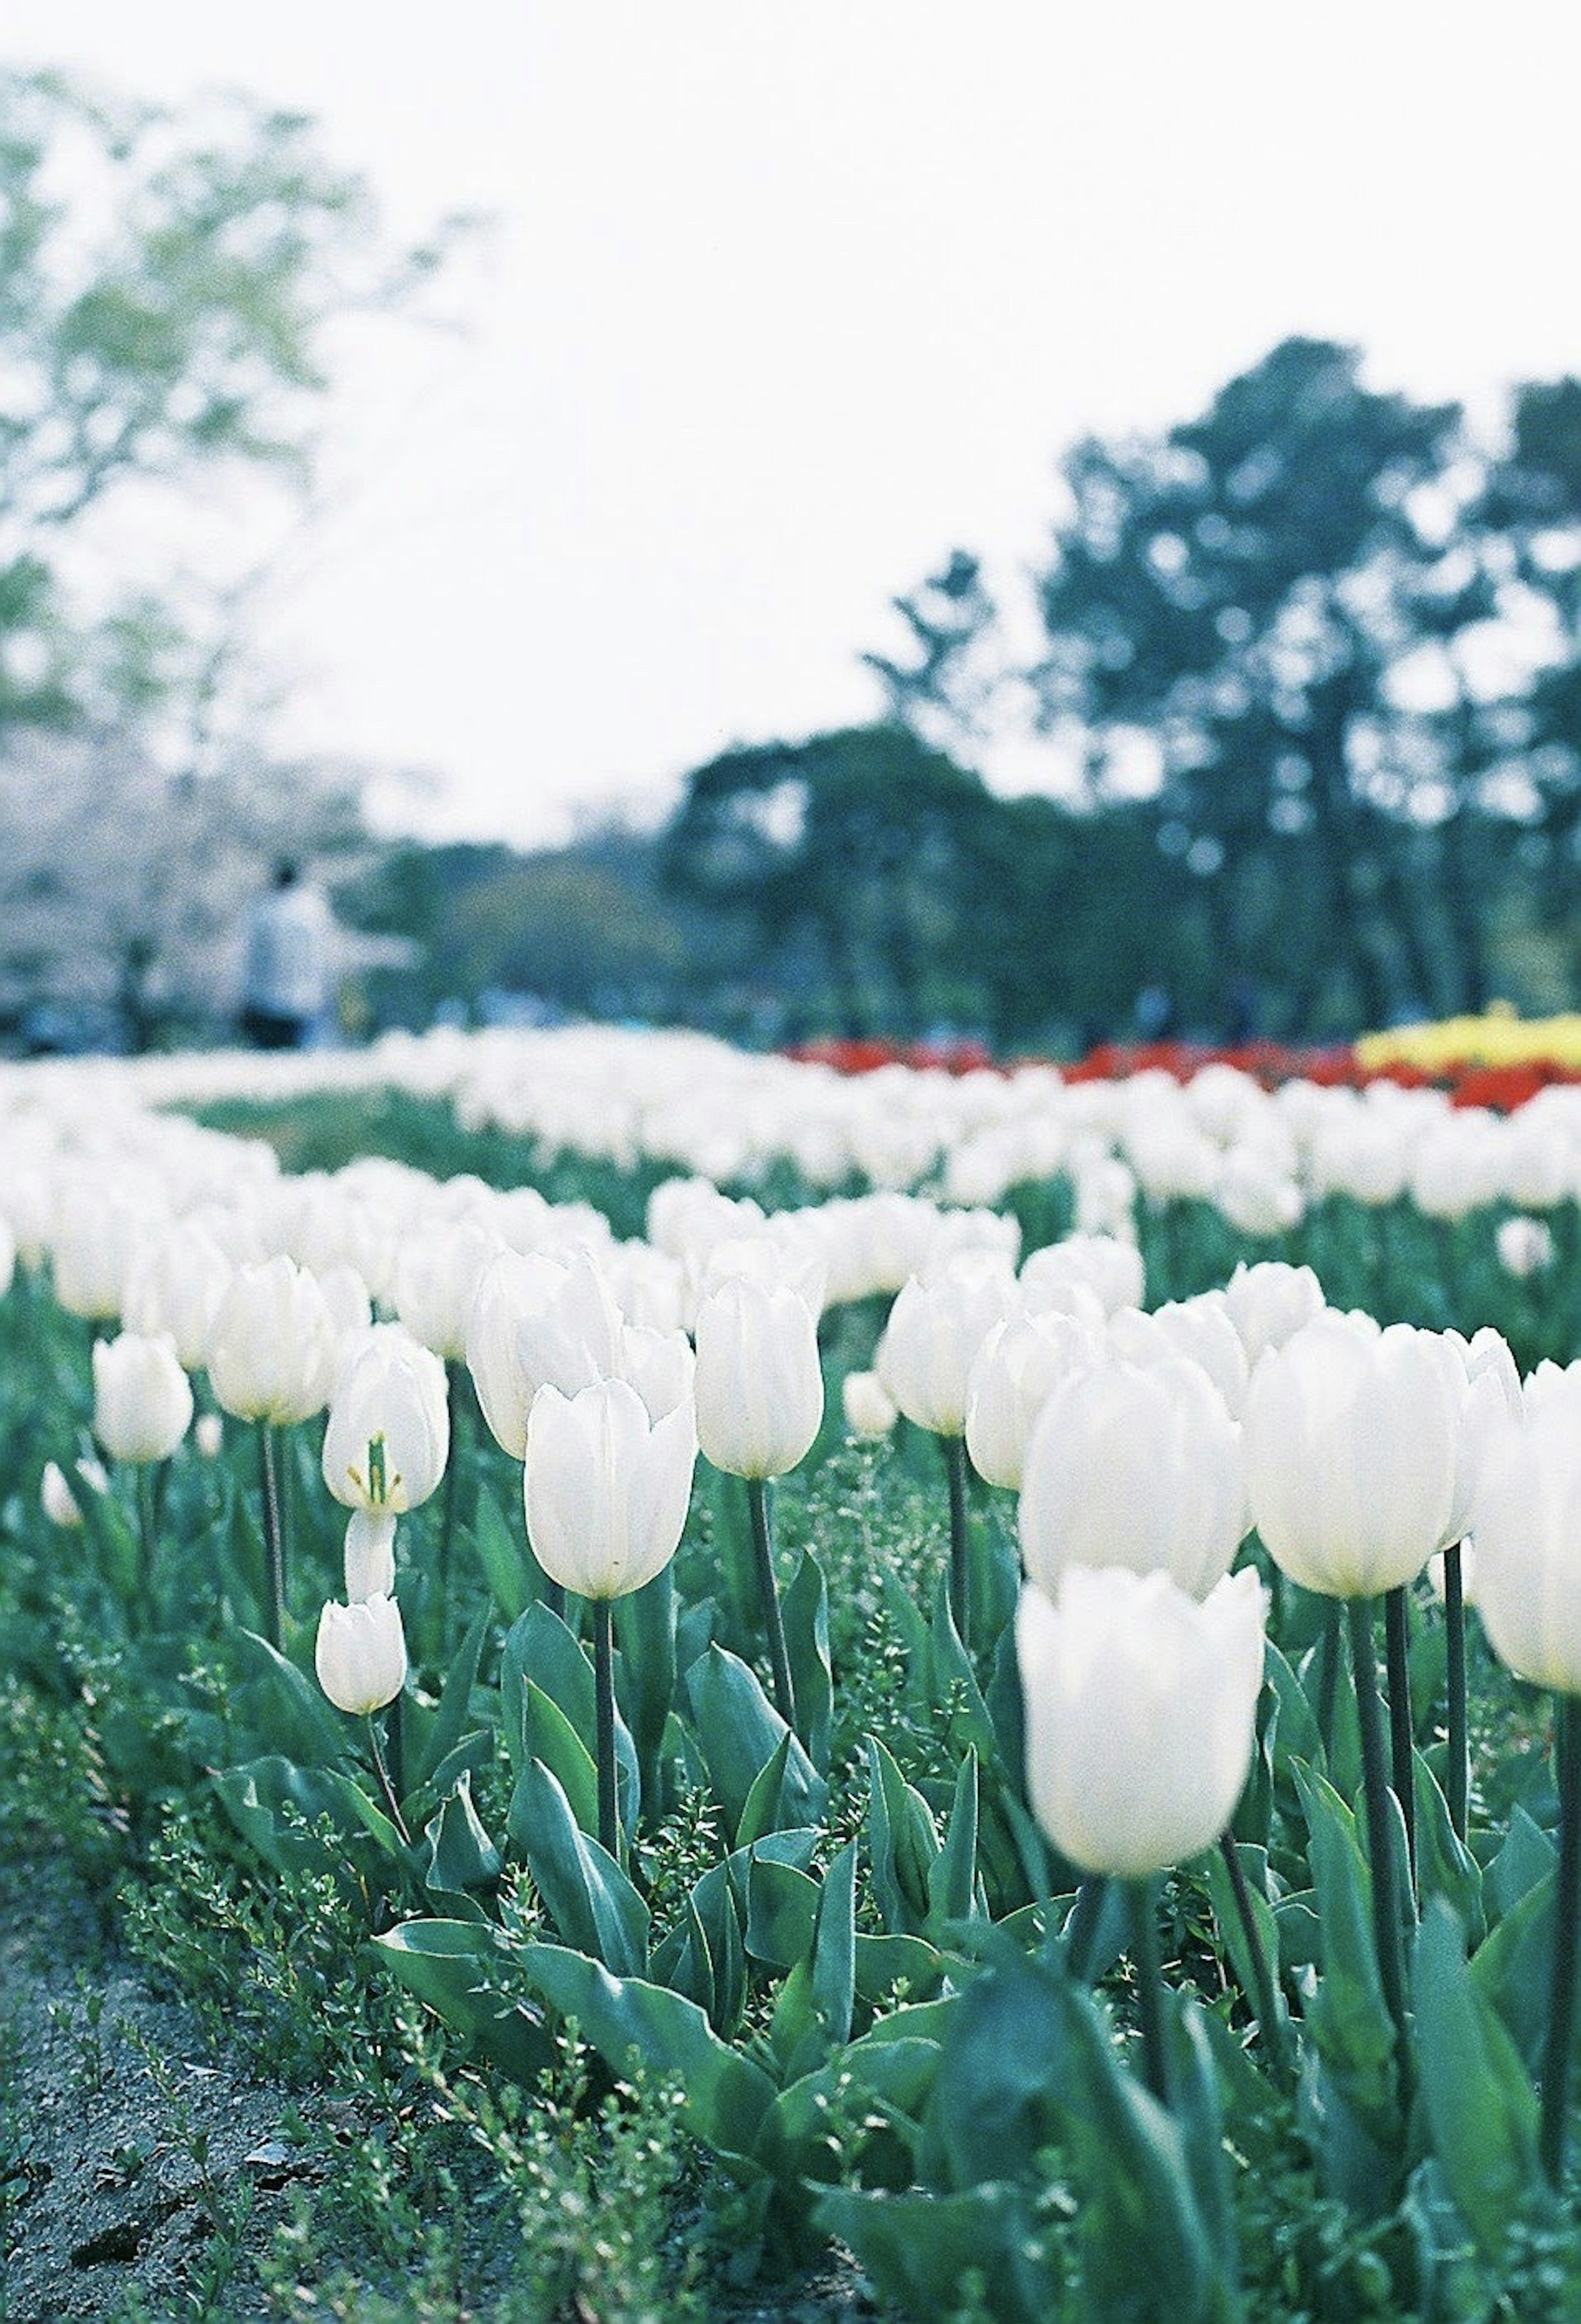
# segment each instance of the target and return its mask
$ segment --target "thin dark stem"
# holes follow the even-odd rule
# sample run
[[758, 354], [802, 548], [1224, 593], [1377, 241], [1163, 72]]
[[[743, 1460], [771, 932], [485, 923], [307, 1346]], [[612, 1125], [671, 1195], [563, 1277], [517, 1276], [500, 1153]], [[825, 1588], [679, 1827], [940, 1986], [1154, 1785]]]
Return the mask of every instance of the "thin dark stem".
[[136, 1479], [139, 1522], [140, 1560], [139, 1588], [144, 1618], [151, 1618], [152, 1613], [158, 1521], [152, 1469], [147, 1463], [138, 1466]]
[[1361, 1743], [1375, 1944], [1385, 2000], [1396, 2029], [1403, 2065], [1405, 2025], [1401, 1909], [1397, 1890], [1396, 1862], [1391, 1823], [1382, 1716], [1377, 1691], [1371, 1598], [1357, 1598], [1347, 1601], [1354, 1681]]
[[367, 1714], [366, 1722], [375, 1774], [385, 1805], [403, 1844], [409, 1848], [412, 1844], [410, 1832], [404, 1821], [372, 1714]]
[[1447, 1641], [1447, 1711], [1448, 1749], [1446, 1792], [1451, 1824], [1458, 1839], [1466, 1840], [1468, 1825], [1469, 1768], [1466, 1683], [1466, 1650], [1462, 1546], [1457, 1543], [1445, 1550], [1444, 1571]]
[[605, 1597], [593, 1601], [595, 1684], [597, 1794], [600, 1844], [611, 1856], [619, 1855], [619, 1831], [615, 1743], [615, 1703], [613, 1674], [612, 1601]]
[[404, 1695], [399, 1692], [389, 1706], [386, 1725], [386, 1739], [388, 1761], [392, 1784], [398, 1794], [404, 1794], [406, 1786], [405, 1774]]
[[1555, 1704], [1559, 1812], [1559, 1857], [1557, 1875], [1550, 2003], [1542, 2074], [1540, 2152], [1545, 2174], [1553, 2189], [1561, 2185], [1565, 2163], [1571, 2059], [1575, 2023], [1578, 1917], [1581, 1914], [1581, 1718], [1576, 1700], [1559, 1697]]
[[1289, 2061], [1283, 2021], [1281, 2016], [1270, 1963], [1262, 1939], [1237, 1844], [1227, 1830], [1219, 1841], [1244, 1937], [1251, 1959], [1255, 1990], [1252, 1997], [1265, 2043], [1282, 2076], [1287, 2073]]
[[967, 1498], [967, 1453], [963, 1436], [947, 1436], [942, 1439], [948, 1479], [950, 1512], [950, 1571], [949, 1595], [951, 1618], [963, 1645], [970, 1646], [971, 1612]]
[[1156, 1915], [1154, 1881], [1146, 1879], [1128, 1883], [1133, 1919], [1133, 1950], [1142, 2034], [1144, 2076], [1151, 2093], [1166, 2107], [1172, 2102], [1162, 2007], [1162, 1969]]
[[1319, 1731], [1327, 1766], [1332, 1770], [1339, 1677], [1342, 1657], [1343, 1618], [1342, 1601], [1332, 1598], [1326, 1602], [1324, 1625], [1319, 1646], [1317, 1714]]
[[749, 1478], [746, 1480], [755, 1562], [762, 1615], [768, 1637], [775, 1704], [787, 1726], [795, 1727], [795, 1711], [794, 1688], [774, 1567], [767, 1480]]
[[453, 1547], [457, 1515], [459, 1478], [459, 1450], [463, 1405], [460, 1391], [460, 1366], [452, 1360], [446, 1364], [447, 1394], [448, 1446], [442, 1507], [437, 1563], [437, 1581], [441, 1597], [445, 1652], [448, 1657], [453, 1631], [453, 1594], [452, 1582]]
[[277, 1651], [283, 1647], [286, 1597], [285, 1550], [275, 1455], [273, 1425], [265, 1418], [257, 1422], [261, 1497], [267, 1564], [266, 1636]]
[[1413, 1879], [1415, 1873], [1413, 1751], [1414, 1732], [1410, 1690], [1407, 1596], [1403, 1586], [1390, 1589], [1384, 1595], [1384, 1608], [1393, 1785], [1404, 1821], [1408, 1854]]
[[1065, 1926], [1064, 1936], [1070, 1973], [1080, 1982], [1089, 1982], [1091, 1956], [1101, 1919], [1108, 1885], [1108, 1876], [1093, 1874], [1082, 1878]]

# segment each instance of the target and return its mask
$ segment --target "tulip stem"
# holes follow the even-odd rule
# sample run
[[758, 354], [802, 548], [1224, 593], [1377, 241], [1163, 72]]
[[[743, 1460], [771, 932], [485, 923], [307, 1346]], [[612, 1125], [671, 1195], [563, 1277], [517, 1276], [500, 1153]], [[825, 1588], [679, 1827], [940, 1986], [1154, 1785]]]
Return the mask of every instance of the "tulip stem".
[[1324, 1625], [1319, 1648], [1319, 1656], [1316, 1709], [1319, 1732], [1328, 1769], [1332, 1774], [1335, 1746], [1335, 1733], [1342, 1648], [1343, 1613], [1341, 1601], [1336, 1598], [1326, 1600]]
[[1550, 2000], [1542, 2074], [1540, 2150], [1543, 2169], [1551, 2187], [1557, 2190], [1562, 2181], [1567, 2138], [1568, 2094], [1575, 2019], [1578, 1921], [1581, 1917], [1581, 1721], [1576, 1700], [1556, 1697], [1555, 1714], [1559, 1813], [1559, 1856], [1556, 1881], [1554, 1934]]
[[1462, 1545], [1457, 1542], [1445, 1550], [1444, 1567], [1447, 1646], [1447, 1712], [1448, 1748], [1446, 1792], [1451, 1823], [1457, 1838], [1465, 1842], [1468, 1827], [1469, 1767], [1466, 1683], [1466, 1656]]
[[453, 1637], [453, 1604], [452, 1574], [454, 1538], [457, 1515], [459, 1476], [459, 1448], [463, 1406], [460, 1391], [460, 1366], [452, 1359], [446, 1363], [448, 1441], [437, 1563], [437, 1579], [441, 1597], [444, 1649], [447, 1659]]
[[1142, 2034], [1144, 2077], [1154, 2097], [1167, 2108], [1172, 2101], [1162, 2006], [1162, 1968], [1156, 1914], [1155, 1883], [1150, 1878], [1128, 1883], [1132, 1908], [1133, 1946]]
[[613, 1675], [612, 1600], [602, 1598], [593, 1600], [596, 1719], [596, 1756], [599, 1838], [601, 1845], [611, 1857], [620, 1854], [615, 1744], [615, 1702]]
[[412, 1845], [410, 1832], [405, 1822], [391, 1779], [373, 1716], [371, 1712], [365, 1718], [375, 1775], [387, 1809], [403, 1844], [409, 1848]]
[[140, 1570], [139, 1582], [144, 1614], [152, 1614], [158, 1524], [152, 1469], [147, 1463], [139, 1465], [136, 1474], [136, 1489], [139, 1517]]
[[1093, 1873], [1081, 1880], [1065, 1924], [1064, 1936], [1070, 1973], [1081, 1983], [1089, 1983], [1092, 1952], [1102, 1917], [1108, 1884], [1107, 1876]]
[[1376, 1683], [1372, 1599], [1359, 1596], [1347, 1601], [1354, 1683], [1361, 1744], [1375, 1945], [1383, 1990], [1396, 2032], [1403, 2066], [1405, 2023], [1401, 1909], [1397, 1890], [1395, 1850], [1391, 1823], [1382, 1718]]
[[749, 1477], [746, 1481], [755, 1562], [763, 1618], [768, 1637], [775, 1704], [788, 1727], [795, 1728], [795, 1710], [793, 1683], [775, 1572], [767, 1480]]
[[967, 1496], [967, 1452], [963, 1436], [952, 1435], [942, 1438], [949, 1489], [950, 1517], [950, 1571], [949, 1595], [951, 1618], [962, 1645], [970, 1646], [971, 1604]]
[[262, 1513], [267, 1563], [266, 1636], [277, 1651], [283, 1648], [286, 1594], [285, 1549], [272, 1423], [261, 1417], [257, 1425]]
[[1251, 1962], [1255, 1991], [1252, 1996], [1267, 2048], [1277, 2064], [1282, 2077], [1287, 2076], [1290, 2063], [1285, 2032], [1267, 1952], [1263, 1941], [1238, 1847], [1232, 1832], [1227, 1830], [1220, 1838], [1219, 1847], [1228, 1877], [1242, 1932]]
[[1413, 1756], [1414, 1735], [1410, 1688], [1407, 1591], [1402, 1584], [1384, 1592], [1384, 1608], [1393, 1784], [1405, 1825], [1408, 1858], [1414, 1880], [1415, 1870]]

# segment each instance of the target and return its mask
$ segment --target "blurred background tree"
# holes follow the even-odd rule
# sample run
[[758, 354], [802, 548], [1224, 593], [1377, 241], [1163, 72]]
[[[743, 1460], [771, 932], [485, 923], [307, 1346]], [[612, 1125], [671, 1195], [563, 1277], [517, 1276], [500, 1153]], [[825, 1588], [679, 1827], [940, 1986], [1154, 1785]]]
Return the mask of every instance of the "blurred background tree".
[[208, 585], [175, 567], [157, 589], [118, 589], [116, 543], [157, 537], [171, 509], [225, 476], [271, 477], [299, 494], [309, 477], [331, 328], [350, 316], [396, 309], [439, 265], [455, 221], [425, 250], [391, 250], [364, 184], [325, 161], [307, 120], [220, 96], [181, 112], [103, 97], [50, 74], [0, 73], [0, 1022], [59, 1022], [118, 1011], [133, 1042], [150, 1038], [161, 1010], [215, 986], [219, 940], [280, 844], [323, 865], [361, 844], [356, 770], [265, 762], [265, 700], [238, 639], [248, 576], [234, 570]]
[[[1192, 907], [1165, 884], [1144, 881], [1154, 975], [1204, 1030], [1243, 1012], [1229, 998], [1257, 992], [1266, 1028], [1294, 1035], [1339, 1033], [1408, 1013], [1482, 1008], [1500, 988], [1548, 1006], [1575, 983], [1573, 894], [1581, 816], [1581, 386], [1573, 381], [1517, 389], [1503, 440], [1484, 442], [1455, 404], [1428, 406], [1364, 386], [1354, 349], [1293, 338], [1220, 390], [1205, 413], [1155, 438], [1079, 443], [1062, 465], [1066, 504], [1035, 585], [1043, 649], [1013, 676], [1031, 690], [1042, 730], [1077, 758], [1092, 833], [1123, 803], [1154, 805], [1158, 849], [1191, 876]], [[996, 669], [993, 609], [971, 557], [959, 549], [915, 597], [896, 600], [917, 648], [907, 665], [873, 659], [895, 713], [933, 741], [968, 752], [980, 725], [979, 698], [961, 671]], [[1532, 910], [1532, 870], [1544, 871], [1545, 915]]]

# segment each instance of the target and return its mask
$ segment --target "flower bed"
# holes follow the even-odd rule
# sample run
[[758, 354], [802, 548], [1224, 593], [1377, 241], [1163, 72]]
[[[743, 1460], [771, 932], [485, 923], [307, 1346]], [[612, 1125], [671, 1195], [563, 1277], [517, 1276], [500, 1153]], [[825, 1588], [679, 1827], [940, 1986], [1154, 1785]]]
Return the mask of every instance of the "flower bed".
[[[727, 2250], [779, 2271], [838, 2237], [892, 2313], [1189, 2318], [1576, 2311], [1570, 2111], [1581, 1609], [1563, 1516], [1576, 1498], [1581, 1109], [1552, 1088], [1508, 1118], [1424, 1086], [1281, 1082], [1225, 1060], [1106, 1077], [752, 1059], [689, 1038], [568, 1033], [408, 1044], [345, 1062], [221, 1059], [17, 1070], [0, 1077], [0, 1419], [6, 1439], [0, 1686], [11, 1748], [0, 1831], [13, 1852], [46, 1845], [124, 1884], [142, 1953], [325, 2116], [352, 2090], [345, 2143], [308, 2123], [282, 2144], [324, 2175], [246, 2262], [283, 2313], [388, 2297], [389, 2270], [427, 2271], [433, 2210], [475, 2176], [452, 2255], [538, 2314], [604, 2299], [618, 2258], [631, 2312], [720, 2313]], [[451, 1141], [440, 1171], [384, 1155], [293, 1176], [262, 1144], [151, 1109], [180, 1101], [341, 1107], [354, 1084], [373, 1118]], [[713, 2255], [706, 2288], [667, 2238], [687, 2203]], [[10, 2235], [48, 2198], [21, 2166], [1, 2182]], [[426, 2190], [380, 2262], [392, 2176]], [[639, 1235], [585, 1198], [639, 1187]], [[538, 2243], [546, 2190], [585, 2224]], [[629, 2233], [612, 2257], [596, 2219], [613, 2203]]]

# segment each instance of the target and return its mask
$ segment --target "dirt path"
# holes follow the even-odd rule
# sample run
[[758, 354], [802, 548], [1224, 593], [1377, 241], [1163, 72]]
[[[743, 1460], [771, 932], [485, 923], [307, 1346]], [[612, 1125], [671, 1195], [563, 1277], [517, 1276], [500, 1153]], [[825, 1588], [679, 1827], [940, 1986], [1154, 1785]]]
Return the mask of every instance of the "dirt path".
[[286, 2097], [239, 2076], [212, 2056], [184, 2011], [154, 1997], [132, 1966], [108, 1950], [94, 1899], [78, 1890], [57, 1860], [42, 1858], [0, 1865], [0, 2317], [8, 2324], [79, 2319], [103, 2324], [122, 2313], [134, 2288], [151, 2317], [201, 2311], [205, 2294], [219, 2314], [265, 2316], [265, 2305], [228, 2297], [254, 2278], [246, 2258], [264, 2247], [285, 2209], [293, 2152], [278, 2135]]

